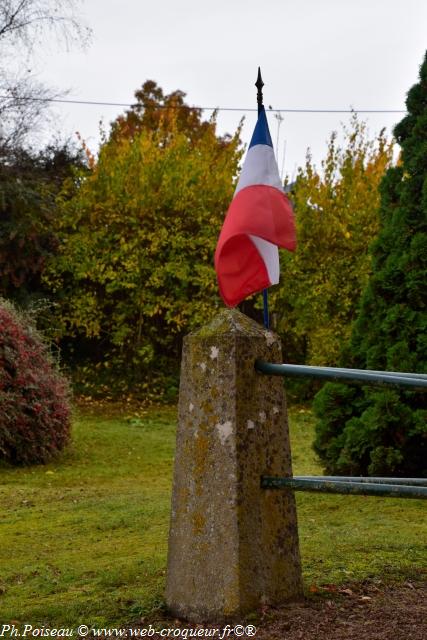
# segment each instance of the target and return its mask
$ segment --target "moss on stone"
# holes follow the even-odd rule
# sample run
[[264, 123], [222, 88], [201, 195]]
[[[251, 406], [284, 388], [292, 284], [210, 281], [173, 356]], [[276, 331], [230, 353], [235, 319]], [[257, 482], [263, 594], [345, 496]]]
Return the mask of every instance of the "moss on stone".
[[196, 337], [204, 338], [218, 336], [224, 334], [236, 333], [251, 336], [264, 336], [266, 331], [263, 327], [247, 316], [242, 313], [237, 309], [224, 309], [208, 324], [190, 334], [191, 337]]

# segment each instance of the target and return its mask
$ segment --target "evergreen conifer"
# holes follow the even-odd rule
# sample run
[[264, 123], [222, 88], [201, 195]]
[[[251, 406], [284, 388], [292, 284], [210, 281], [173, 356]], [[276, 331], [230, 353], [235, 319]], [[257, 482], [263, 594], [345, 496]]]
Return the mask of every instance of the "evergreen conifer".
[[[420, 70], [420, 81], [409, 90], [406, 102], [408, 113], [394, 129], [396, 139], [401, 148], [401, 156], [397, 165], [388, 169], [381, 184], [381, 227], [379, 235], [372, 247], [372, 275], [362, 296], [350, 343], [342, 355], [342, 366], [376, 370], [427, 373], [427, 52]], [[315, 409], [318, 419], [314, 447], [329, 472], [356, 475], [427, 476], [427, 406], [425, 393], [390, 387], [357, 387], [328, 383], [315, 397]]]

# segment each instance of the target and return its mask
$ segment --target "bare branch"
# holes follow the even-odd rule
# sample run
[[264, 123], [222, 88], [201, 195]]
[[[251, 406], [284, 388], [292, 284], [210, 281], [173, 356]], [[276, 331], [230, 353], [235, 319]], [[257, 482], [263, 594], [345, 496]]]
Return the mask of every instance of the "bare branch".
[[[23, 73], [22, 68], [32, 57], [36, 45], [42, 46], [46, 41], [46, 36], [52, 36], [57, 43], [66, 45], [67, 50], [73, 43], [83, 47], [88, 43], [91, 33], [89, 29], [80, 23], [76, 14], [76, 7], [81, 0], [0, 0], [0, 97], [0, 113], [1, 145], [22, 144], [29, 134], [41, 128], [43, 124], [42, 114], [47, 112], [48, 101], [59, 94], [38, 82], [29, 72]], [[21, 69], [18, 74], [12, 72], [15, 67]]]
[[30, 52], [36, 42], [40, 43], [47, 30], [54, 36], [58, 42], [64, 42], [69, 46], [73, 41], [80, 46], [85, 46], [88, 42], [91, 32], [87, 27], [82, 26], [76, 15], [76, 7], [78, 0], [0, 0], [0, 46], [15, 46], [22, 43]]

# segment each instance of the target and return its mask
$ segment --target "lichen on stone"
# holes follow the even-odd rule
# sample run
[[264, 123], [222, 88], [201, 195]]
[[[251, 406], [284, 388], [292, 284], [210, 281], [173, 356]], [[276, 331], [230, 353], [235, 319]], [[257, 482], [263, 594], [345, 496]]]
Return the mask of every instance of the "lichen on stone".
[[260, 325], [237, 309], [224, 309], [217, 315], [213, 319], [210, 323], [195, 331], [188, 335], [192, 337], [199, 337], [204, 338], [224, 334], [237, 333], [250, 336], [259, 336], [269, 340], [273, 337], [273, 342], [276, 338], [272, 332], [266, 330]]

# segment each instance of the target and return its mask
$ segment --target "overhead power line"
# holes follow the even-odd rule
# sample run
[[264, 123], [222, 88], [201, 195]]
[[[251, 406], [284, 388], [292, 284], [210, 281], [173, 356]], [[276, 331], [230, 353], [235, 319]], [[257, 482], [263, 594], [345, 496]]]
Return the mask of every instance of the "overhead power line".
[[[355, 108], [345, 109], [321, 109], [299, 108], [278, 108], [268, 107], [267, 111], [272, 111], [276, 113], [302, 113], [309, 114], [322, 113], [326, 114], [365, 113], [395, 114], [406, 113], [406, 110], [386, 109], [359, 109]], [[49, 98], [13, 97], [14, 100], [21, 101], [34, 101], [56, 103], [84, 105], [120, 107], [131, 107], [137, 103], [127, 103], [83, 100], [63, 99]], [[191, 108], [206, 111], [252, 112], [256, 112], [258, 108], [234, 107], [214, 107], [192, 106]], [[174, 109], [189, 108], [190, 105], [155, 105], [156, 108]], [[0, 96], [0, 99], [11, 99], [11, 96]]]

